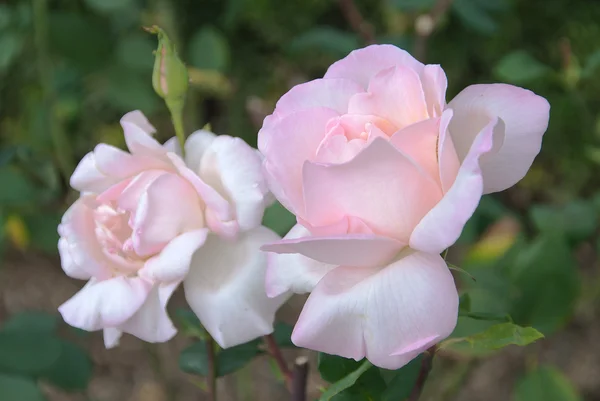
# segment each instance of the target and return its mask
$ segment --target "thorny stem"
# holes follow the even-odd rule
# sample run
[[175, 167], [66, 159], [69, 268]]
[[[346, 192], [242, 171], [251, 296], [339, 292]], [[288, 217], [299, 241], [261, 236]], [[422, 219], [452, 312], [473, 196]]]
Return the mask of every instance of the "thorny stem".
[[40, 85], [42, 89], [46, 122], [45, 123], [49, 130], [53, 142], [54, 150], [60, 171], [67, 184], [73, 170], [73, 164], [71, 158], [70, 146], [65, 134], [55, 116], [54, 103], [54, 92], [52, 88], [52, 72], [50, 58], [48, 54], [47, 42], [48, 34], [48, 22], [47, 20], [48, 8], [47, 0], [33, 0], [34, 32], [35, 45], [37, 53], [37, 63]]
[[433, 364], [433, 359], [435, 355], [437, 348], [436, 344], [427, 350], [424, 354], [422, 361], [421, 366], [417, 380], [409, 397], [406, 401], [418, 401], [424, 388], [425, 383], [432, 368]]
[[206, 345], [208, 364], [208, 375], [206, 379], [207, 381], [207, 388], [210, 401], [216, 401], [217, 397], [216, 380], [216, 373], [217, 365], [216, 367], [215, 346], [214, 341], [212, 337], [207, 333], [207, 337], [205, 341]]
[[293, 377], [291, 389], [292, 396], [291, 401], [306, 401], [307, 397], [307, 391], [308, 371], [309, 367], [308, 362], [308, 358], [304, 356], [301, 356], [295, 359]]
[[353, 0], [338, 0], [339, 6], [344, 16], [352, 28], [362, 39], [367, 44], [372, 44], [376, 43], [373, 25], [364, 19]]
[[430, 13], [419, 18], [429, 20], [424, 25], [426, 29], [417, 29], [414, 47], [414, 54], [415, 58], [424, 63], [425, 61], [427, 50], [427, 41], [429, 37], [434, 31], [441, 19], [448, 10], [452, 3], [452, 0], [437, 0]]
[[285, 379], [287, 387], [291, 392], [292, 384], [292, 374], [284, 358], [281, 351], [276, 342], [272, 334], [268, 334], [270, 335], [264, 336], [264, 340], [267, 347], [268, 352], [273, 359], [276, 363]]

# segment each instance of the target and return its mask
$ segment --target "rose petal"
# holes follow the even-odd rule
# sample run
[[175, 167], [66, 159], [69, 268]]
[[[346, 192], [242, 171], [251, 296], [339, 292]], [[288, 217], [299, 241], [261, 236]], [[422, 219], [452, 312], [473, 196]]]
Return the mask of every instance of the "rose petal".
[[72, 257], [69, 244], [65, 238], [60, 238], [58, 242], [58, 249], [60, 257], [61, 262], [61, 266], [64, 272], [70, 277], [77, 279], [86, 280], [91, 278], [90, 272], [78, 265]]
[[103, 331], [103, 336], [105, 347], [106, 348], [108, 349], [113, 348], [119, 345], [120, 339], [122, 335], [122, 331], [116, 328], [105, 328]]
[[165, 342], [171, 339], [177, 332], [177, 331], [167, 313], [166, 309], [167, 303], [172, 294], [179, 284], [179, 282], [162, 285], [155, 285], [150, 292], [145, 302], [134, 315], [120, 326], [119, 329], [135, 336], [146, 342], [155, 343]]
[[82, 192], [100, 193], [115, 183], [116, 179], [103, 174], [98, 168], [94, 152], [89, 152], [81, 160], [70, 178], [70, 185], [75, 189]]
[[360, 84], [363, 88], [367, 88], [373, 76], [385, 69], [394, 66], [404, 66], [413, 70], [419, 74], [423, 68], [423, 64], [418, 61], [407, 52], [395, 46], [386, 44], [382, 45], [373, 45], [360, 49], [352, 51], [348, 56], [332, 64], [327, 71], [324, 78], [344, 78], [352, 80]]
[[429, 114], [432, 117], [437, 117], [441, 116], [446, 104], [445, 97], [447, 86], [447, 79], [444, 70], [438, 65], [425, 65], [421, 76], [421, 80]]
[[219, 191], [223, 197], [229, 200], [234, 206], [236, 210], [236, 219], [240, 230], [247, 231], [260, 225], [265, 207], [265, 199], [268, 189], [262, 173], [261, 159], [254, 149], [253, 149], [241, 139], [223, 135], [214, 139], [211, 144], [206, 150], [202, 159], [200, 170], [200, 176], [206, 183]]
[[125, 139], [129, 151], [133, 154], [151, 156], [163, 156], [166, 152], [162, 145], [151, 136], [156, 131], [140, 111], [136, 110], [126, 114], [119, 120], [124, 131]]
[[309, 162], [305, 163], [303, 176], [304, 182], [304, 195], [306, 206], [306, 221], [315, 226], [333, 224], [347, 215], [359, 218], [377, 234], [395, 238], [403, 242], [407, 242], [412, 230], [420, 220], [441, 198], [441, 191], [438, 185], [410, 159], [383, 138], [377, 138], [353, 159], [347, 163], [335, 165], [321, 165]]
[[191, 134], [187, 139], [185, 145], [185, 163], [190, 169], [196, 173], [200, 172], [200, 166], [204, 153], [208, 148], [217, 136], [213, 133], [205, 130], [198, 130]]
[[155, 179], [148, 187], [146, 191], [141, 197], [135, 214], [132, 238], [135, 251], [139, 256], [149, 256], [159, 251], [171, 240], [183, 232], [204, 227], [204, 219], [201, 201], [191, 185], [179, 175], [171, 174], [164, 174]]
[[189, 274], [183, 282], [187, 301], [202, 323], [219, 345], [225, 348], [244, 343], [263, 335], [271, 333], [275, 312], [286, 299], [285, 295], [271, 299], [266, 296], [264, 279], [266, 267], [266, 255], [258, 249], [263, 243], [276, 240], [278, 236], [267, 228], [261, 226], [240, 236], [235, 242], [221, 240], [216, 236], [209, 236], [205, 245], [194, 256]]
[[107, 280], [99, 281], [92, 278], [79, 292], [59, 307], [59, 311], [66, 323], [74, 327], [89, 331], [99, 330], [108, 327], [117, 327], [131, 317], [144, 303], [152, 286], [146, 281], [137, 277], [129, 278], [121, 276]]
[[460, 166], [460, 161], [456, 153], [453, 141], [448, 129], [449, 124], [453, 116], [452, 109], [448, 109], [443, 112], [441, 119], [439, 130], [439, 136], [437, 149], [439, 169], [439, 177], [442, 187], [443, 192], [445, 193], [450, 189], [454, 182], [458, 173]]
[[261, 250], [281, 254], [298, 253], [326, 264], [357, 266], [379, 266], [388, 262], [406, 245], [392, 238], [378, 236], [370, 234], [346, 234], [334, 236], [312, 236], [294, 239], [287, 239], [262, 246]]
[[425, 97], [419, 75], [413, 70], [404, 66], [395, 66], [381, 71], [371, 79], [367, 92], [357, 94], [350, 99], [349, 108], [349, 113], [378, 115], [394, 124], [398, 130], [417, 122], [429, 118]]
[[[338, 116], [337, 112], [328, 108], [315, 108], [301, 111], [290, 114], [268, 129], [268, 134], [270, 138], [268, 142], [259, 140], [259, 149], [265, 156], [264, 166], [269, 183], [269, 187], [280, 202], [297, 215], [304, 216], [304, 205], [302, 191], [302, 166], [305, 161], [315, 158], [317, 148], [326, 135], [326, 127], [330, 119]], [[264, 130], [258, 135], [267, 135]]]
[[545, 99], [528, 90], [505, 84], [494, 84], [490, 85], [473, 85], [466, 88], [447, 105], [454, 110], [454, 117], [450, 124], [450, 130], [458, 156], [461, 160], [465, 157], [477, 133], [494, 117], [499, 117], [505, 123], [504, 141], [499, 150], [483, 159], [481, 168], [484, 178], [484, 193], [497, 192], [510, 187], [524, 177], [541, 147], [542, 137], [548, 126], [550, 106]]
[[458, 238], [465, 224], [474, 212], [483, 193], [483, 180], [479, 163], [483, 155], [490, 151], [494, 145], [493, 136], [502, 130], [503, 126], [501, 121], [494, 119], [477, 136], [467, 156], [463, 161], [453, 185], [438, 204], [428, 212], [415, 228], [410, 239], [410, 247], [423, 252], [440, 253], [454, 243]]
[[[295, 293], [304, 293], [312, 291], [316, 284], [331, 270], [337, 266], [320, 262], [299, 254], [282, 254], [268, 253], [268, 266], [266, 274], [266, 292], [268, 296], [272, 298], [291, 291]], [[310, 232], [300, 224], [292, 228], [283, 239], [295, 239], [310, 236]]]
[[195, 251], [203, 245], [208, 234], [208, 229], [201, 229], [184, 233], [176, 237], [165, 246], [161, 253], [149, 259], [138, 273], [141, 276], [151, 281], [166, 282], [181, 281], [189, 271], [191, 260]]
[[427, 348], [450, 334], [456, 325], [458, 309], [458, 294], [451, 274], [442, 258], [438, 255], [409, 251], [403, 257], [383, 268], [338, 267], [327, 274], [317, 285], [311, 294], [302, 311], [292, 335], [293, 342], [298, 346], [358, 360], [365, 357], [376, 366], [388, 369], [399, 369]]

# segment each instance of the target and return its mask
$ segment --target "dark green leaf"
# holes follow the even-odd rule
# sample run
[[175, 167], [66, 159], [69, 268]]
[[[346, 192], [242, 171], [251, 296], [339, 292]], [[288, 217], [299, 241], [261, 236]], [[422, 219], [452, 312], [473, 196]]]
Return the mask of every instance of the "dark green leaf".
[[582, 77], [589, 78], [593, 77], [595, 72], [600, 66], [600, 49], [598, 49], [588, 57], [584, 65], [582, 72]]
[[500, 315], [492, 313], [478, 312], [465, 312], [463, 313], [459, 312], [459, 316], [467, 317], [473, 319], [477, 320], [492, 321], [511, 322], [510, 316], [506, 315]]
[[217, 358], [217, 376], [224, 376], [232, 373], [242, 368], [250, 362], [257, 356], [263, 352], [259, 348], [260, 340], [256, 340], [251, 342], [225, 349], [218, 353]]
[[195, 337], [199, 339], [204, 339], [206, 333], [200, 321], [196, 315], [192, 310], [180, 308], [175, 311], [175, 316], [179, 326], [185, 335], [192, 337]]
[[325, 401], [332, 400], [334, 396], [349, 388], [353, 386], [362, 375], [373, 366], [369, 361], [365, 360], [358, 366], [357, 369], [348, 374], [344, 377], [332, 384], [322, 395], [318, 401]]
[[562, 373], [554, 367], [548, 366], [541, 366], [524, 376], [516, 385], [514, 397], [514, 401], [532, 401], [536, 400], [551, 401], [581, 401], [582, 399], [577, 393], [574, 387]]
[[581, 285], [577, 264], [572, 255], [566, 240], [558, 234], [544, 233], [528, 246], [521, 251], [511, 268], [512, 274], [512, 280], [518, 291], [513, 298], [510, 314], [516, 323], [523, 325], [530, 325], [547, 334], [552, 332], [564, 324], [571, 315], [580, 290]]
[[23, 38], [20, 34], [16, 33], [9, 32], [7, 33], [3, 33], [0, 36], [0, 49], [3, 51], [0, 51], [0, 72], [2, 72], [10, 66], [16, 59], [21, 51], [23, 47]]
[[471, 0], [455, 0], [452, 4], [452, 8], [466, 26], [485, 34], [492, 34], [497, 28], [497, 24], [491, 17], [484, 6], [483, 8], [479, 2]]
[[0, 331], [0, 371], [11, 373], [29, 375], [36, 375], [46, 370], [56, 362], [60, 355], [61, 349], [61, 345], [59, 340], [51, 335], [41, 335], [35, 331], [30, 332], [14, 331]]
[[50, 253], [57, 253], [57, 245], [59, 238], [57, 228], [61, 220], [61, 214], [53, 213], [37, 213], [39, 214], [25, 216], [25, 222], [28, 228], [32, 245], [38, 249]]
[[318, 358], [318, 369], [323, 379], [331, 383], [338, 381], [361, 366], [361, 362], [342, 357], [323, 353], [319, 353]]
[[49, 20], [49, 39], [51, 47], [55, 52], [68, 59], [74, 64], [85, 70], [98, 70], [110, 62], [111, 44], [111, 36], [108, 27], [101, 21], [86, 15], [74, 13], [64, 13], [59, 13], [51, 14]]
[[73, 391], [84, 390], [87, 386], [92, 375], [93, 367], [90, 359], [85, 351], [79, 347], [67, 341], [61, 341], [61, 351], [59, 357], [52, 366], [43, 373], [43, 377], [55, 385], [67, 391]]
[[466, 313], [470, 311], [471, 309], [471, 299], [469, 293], [462, 293], [464, 294], [460, 295], [459, 302], [459, 313], [461, 312]]
[[495, 75], [501, 80], [507, 82], [517, 84], [524, 84], [539, 79], [551, 70], [551, 69], [534, 58], [528, 53], [522, 50], [518, 50], [504, 56], [496, 66], [494, 70]]
[[531, 219], [539, 231], [552, 233], [561, 232], [565, 233], [569, 238], [575, 241], [581, 241], [593, 234], [597, 226], [598, 218], [598, 212], [592, 202], [581, 200], [575, 200], [562, 207], [556, 207], [544, 205], [535, 205], [531, 207], [530, 212]]
[[2, 328], [2, 332], [25, 332], [38, 333], [41, 335], [46, 335], [54, 333], [58, 325], [58, 319], [56, 315], [51, 314], [44, 312], [30, 311], [26, 311], [11, 316], [9, 320], [5, 322]]
[[292, 227], [296, 224], [296, 220], [295, 216], [282, 206], [279, 202], [275, 202], [275, 203], [266, 209], [263, 219], [263, 225], [271, 229], [280, 235], [285, 236]]
[[136, 0], [85, 0], [85, 3], [91, 8], [98, 12], [103, 13], [113, 13], [121, 11], [135, 4]]
[[431, 8], [435, 4], [436, 0], [392, 0], [391, 4], [400, 10], [405, 11], [412, 11], [427, 10]]
[[281, 347], [296, 347], [291, 340], [291, 335], [293, 331], [293, 326], [282, 322], [275, 323], [274, 329], [273, 336], [277, 344]]
[[191, 38], [188, 49], [189, 61], [191, 65], [197, 68], [210, 70], [223, 71], [228, 67], [230, 58], [228, 41], [219, 31], [211, 27], [204, 27], [195, 33]]
[[342, 31], [331, 27], [315, 27], [294, 38], [289, 44], [289, 51], [296, 53], [305, 53], [317, 51], [336, 57], [343, 57], [353, 50], [359, 47], [358, 39], [354, 33]]
[[[259, 347], [260, 340], [256, 340], [251, 342], [222, 350], [216, 355], [217, 375], [219, 377], [235, 372], [243, 367], [262, 352]], [[204, 376], [208, 375], [208, 361], [205, 341], [198, 341], [181, 352], [179, 359], [179, 365], [182, 370], [186, 372]]]
[[46, 399], [33, 379], [15, 376], [0, 374], [0, 393], [2, 401], [45, 401]]
[[10, 188], [10, 191], [5, 190], [0, 192], [0, 205], [18, 206], [32, 201], [36, 198], [37, 192], [35, 184], [19, 170], [11, 167], [0, 168], [0, 186], [4, 188]]
[[117, 46], [116, 53], [117, 60], [125, 66], [134, 70], [147, 71], [152, 71], [154, 62], [153, 52], [155, 49], [155, 45], [151, 38], [147, 35], [139, 34], [135, 34], [124, 37], [120, 40]]
[[422, 361], [422, 355], [420, 355], [405, 366], [394, 372], [394, 377], [388, 384], [387, 388], [383, 394], [382, 401], [401, 401], [407, 398], [410, 394], [414, 386], [419, 375]]

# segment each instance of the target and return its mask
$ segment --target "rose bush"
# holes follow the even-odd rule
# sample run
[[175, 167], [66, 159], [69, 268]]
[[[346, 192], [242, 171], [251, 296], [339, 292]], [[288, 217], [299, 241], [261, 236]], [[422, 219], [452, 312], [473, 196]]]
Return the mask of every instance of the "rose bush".
[[71, 277], [89, 281], [83, 289], [59, 308], [64, 320], [71, 325], [86, 330], [103, 330], [106, 347], [117, 345], [123, 331], [150, 342], [168, 341], [176, 332], [165, 308], [174, 290], [183, 281], [186, 298], [204, 326], [222, 347], [229, 347], [271, 332], [275, 312], [285, 297], [270, 299], [264, 294], [265, 255], [258, 249], [263, 243], [280, 239], [275, 233], [260, 225], [268, 192], [260, 170], [260, 155], [240, 139], [199, 131], [189, 137], [185, 145], [185, 162], [174, 138], [162, 145], [151, 137], [155, 130], [139, 111], [124, 116], [121, 122], [130, 153], [102, 143], [83, 158], [71, 178], [71, 185], [82, 194], [65, 214], [59, 228], [59, 248], [63, 270]]
[[294, 87], [279, 100], [273, 114], [267, 117], [259, 134], [259, 149], [264, 155], [264, 169], [271, 190], [282, 204], [297, 216], [298, 223], [283, 240], [262, 248], [272, 252], [267, 275], [268, 296], [280, 296], [288, 291], [312, 292], [295, 327], [292, 338], [297, 345], [358, 360], [366, 357], [377, 366], [393, 369], [401, 367], [421, 352], [450, 334], [457, 321], [458, 296], [452, 276], [439, 254], [455, 242], [484, 194], [503, 190], [515, 184], [525, 175], [539, 151], [549, 117], [549, 105], [546, 100], [525, 89], [503, 84], [475, 85], [466, 88], [447, 104], [445, 98], [447, 82], [444, 71], [437, 65], [423, 65], [406, 52], [391, 45], [374, 45], [353, 52], [330, 67], [324, 77]]

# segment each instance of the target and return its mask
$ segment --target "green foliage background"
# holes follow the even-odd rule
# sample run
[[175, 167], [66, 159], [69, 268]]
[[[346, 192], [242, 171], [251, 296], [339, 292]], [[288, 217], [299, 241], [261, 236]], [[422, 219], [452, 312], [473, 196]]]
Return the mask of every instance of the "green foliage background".
[[[0, 241], [2, 249], [56, 254], [56, 224], [76, 195], [68, 186], [68, 178], [78, 160], [100, 142], [124, 146], [118, 119], [126, 112], [140, 108], [159, 129], [159, 139], [164, 140], [174, 135], [166, 108], [152, 90], [151, 79], [155, 39], [140, 28], [157, 23], [169, 33], [190, 71], [191, 86], [184, 119], [188, 133], [209, 123], [215, 132], [238, 136], [255, 146], [257, 130], [280, 96], [295, 84], [322, 76], [329, 64], [364, 44], [364, 36], [353, 30], [343, 11], [345, 2], [328, 0], [11, 0], [0, 2]], [[591, 308], [598, 317], [600, 287], [597, 254], [600, 249], [598, 234], [600, 158], [600, 2], [589, 0], [454, 0], [439, 20], [426, 45], [426, 62], [441, 64], [449, 77], [448, 100], [468, 84], [504, 82], [526, 87], [549, 99], [552, 114], [542, 151], [526, 178], [513, 189], [485, 198], [450, 257], [477, 280], [458, 273], [463, 311], [454, 338], [472, 335], [495, 323], [480, 315], [511, 316], [516, 324], [533, 326], [548, 337], [568, 328], [578, 308]], [[1, 323], [0, 344], [0, 400], [23, 401], [44, 399], [35, 383], [41, 379], [75, 392], [85, 386], [91, 373], [89, 358], [76, 346], [56, 336], [49, 316], [33, 315], [16, 324], [29, 335], [15, 336], [10, 321]], [[376, 43], [392, 43], [413, 52], [416, 42], [415, 23], [420, 16], [435, 11], [439, 0], [355, 0], [354, 4], [373, 30]], [[514, 388], [515, 400], [577, 400], [582, 398], [557, 367], [529, 365]], [[265, 223], [283, 234], [294, 222], [277, 204], [266, 214]], [[48, 340], [35, 345], [45, 348], [36, 355], [54, 352], [31, 366], [17, 349], [32, 350], [27, 342], [31, 332]], [[451, 346], [453, 353], [482, 356], [490, 351], [457, 344]], [[406, 392], [406, 383], [396, 394], [377, 392], [376, 399], [391, 399]], [[396, 377], [382, 372], [378, 383], [399, 383]], [[249, 344], [244, 355], [249, 359], [263, 352]]]

